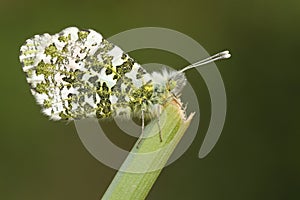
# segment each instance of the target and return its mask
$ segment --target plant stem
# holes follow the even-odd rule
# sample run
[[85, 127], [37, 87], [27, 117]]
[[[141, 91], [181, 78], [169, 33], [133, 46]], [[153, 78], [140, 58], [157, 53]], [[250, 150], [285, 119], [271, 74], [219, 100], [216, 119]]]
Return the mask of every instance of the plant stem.
[[188, 127], [193, 116], [192, 114], [186, 119], [184, 112], [178, 104], [178, 102], [173, 101], [165, 107], [160, 119], [160, 123], [162, 138], [163, 142], [160, 142], [159, 135], [159, 129], [156, 120], [153, 120], [145, 129], [144, 135], [148, 138], [143, 139], [137, 149], [137, 143], [132, 149], [128, 156], [115, 176], [113, 180], [102, 198], [103, 200], [136, 199], [145, 199], [153, 185], [181, 138]]

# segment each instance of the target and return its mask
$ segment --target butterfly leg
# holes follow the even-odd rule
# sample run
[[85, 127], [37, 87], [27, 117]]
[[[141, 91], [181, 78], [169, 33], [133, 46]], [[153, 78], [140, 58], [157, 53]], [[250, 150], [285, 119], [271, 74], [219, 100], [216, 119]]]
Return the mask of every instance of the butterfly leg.
[[179, 99], [179, 95], [178, 97], [173, 93], [172, 92], [173, 99], [177, 105], [181, 107], [182, 109], [182, 103], [177, 99]]
[[160, 122], [161, 108], [162, 107], [158, 107], [158, 114], [157, 119], [157, 123], [159, 130], [159, 134], [160, 142], [164, 141], [162, 139], [161, 129]]
[[138, 149], [143, 139], [144, 133], [144, 110], [141, 110], [141, 115], [142, 125], [142, 129], [141, 134], [138, 140], [137, 145], [137, 147]]

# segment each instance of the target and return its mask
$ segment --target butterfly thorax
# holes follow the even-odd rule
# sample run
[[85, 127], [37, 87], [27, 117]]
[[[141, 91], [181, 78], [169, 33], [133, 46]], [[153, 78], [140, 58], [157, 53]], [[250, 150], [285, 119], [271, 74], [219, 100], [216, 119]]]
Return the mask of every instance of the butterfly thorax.
[[128, 92], [129, 97], [130, 95], [130, 100], [128, 104], [133, 115], [134, 116], [140, 117], [143, 110], [146, 118], [151, 118], [156, 117], [160, 114], [161, 108], [166, 104], [171, 101], [175, 98], [180, 94], [183, 87], [186, 83], [185, 75], [176, 71], [169, 71], [163, 68], [162, 72], [155, 72], [150, 75], [150, 81], [138, 88], [131, 88]]

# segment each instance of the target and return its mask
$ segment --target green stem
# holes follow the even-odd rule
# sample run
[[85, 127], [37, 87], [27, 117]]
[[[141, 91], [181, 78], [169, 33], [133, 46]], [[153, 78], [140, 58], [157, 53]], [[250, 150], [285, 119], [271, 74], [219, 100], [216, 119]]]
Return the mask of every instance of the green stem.
[[137, 143], [132, 149], [130, 153], [115, 176], [113, 180], [102, 198], [105, 200], [134, 199], [145, 199], [153, 185], [181, 138], [188, 127], [193, 116], [193, 113], [186, 120], [184, 113], [175, 101], [166, 106], [160, 118], [160, 122], [162, 137], [163, 141], [161, 143], [158, 135], [159, 131], [157, 124], [157, 121], [153, 120], [145, 129], [144, 135], [148, 138], [142, 140], [137, 149]]

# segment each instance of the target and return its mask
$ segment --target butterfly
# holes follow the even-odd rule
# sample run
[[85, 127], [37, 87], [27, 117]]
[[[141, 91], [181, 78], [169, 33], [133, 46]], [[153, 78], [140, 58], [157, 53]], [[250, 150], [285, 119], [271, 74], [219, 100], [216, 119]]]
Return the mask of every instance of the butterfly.
[[144, 128], [144, 123], [145, 119], [159, 118], [164, 105], [174, 100], [179, 103], [178, 98], [186, 83], [185, 71], [217, 60], [229, 58], [232, 55], [227, 51], [222, 52], [188, 66], [179, 71], [163, 69], [159, 72], [148, 73], [145, 69], [121, 49], [117, 46], [104, 39], [101, 34], [91, 29], [85, 30], [81, 30], [75, 27], [69, 27], [56, 34], [52, 35], [47, 34], [36, 35], [32, 38], [26, 40], [25, 44], [20, 47], [20, 61], [28, 83], [32, 94], [35, 98], [37, 103], [42, 107], [42, 112], [53, 120], [77, 120], [85, 118], [96, 118], [100, 119], [120, 117], [122, 118], [139, 117], [142, 121], [142, 135]]

